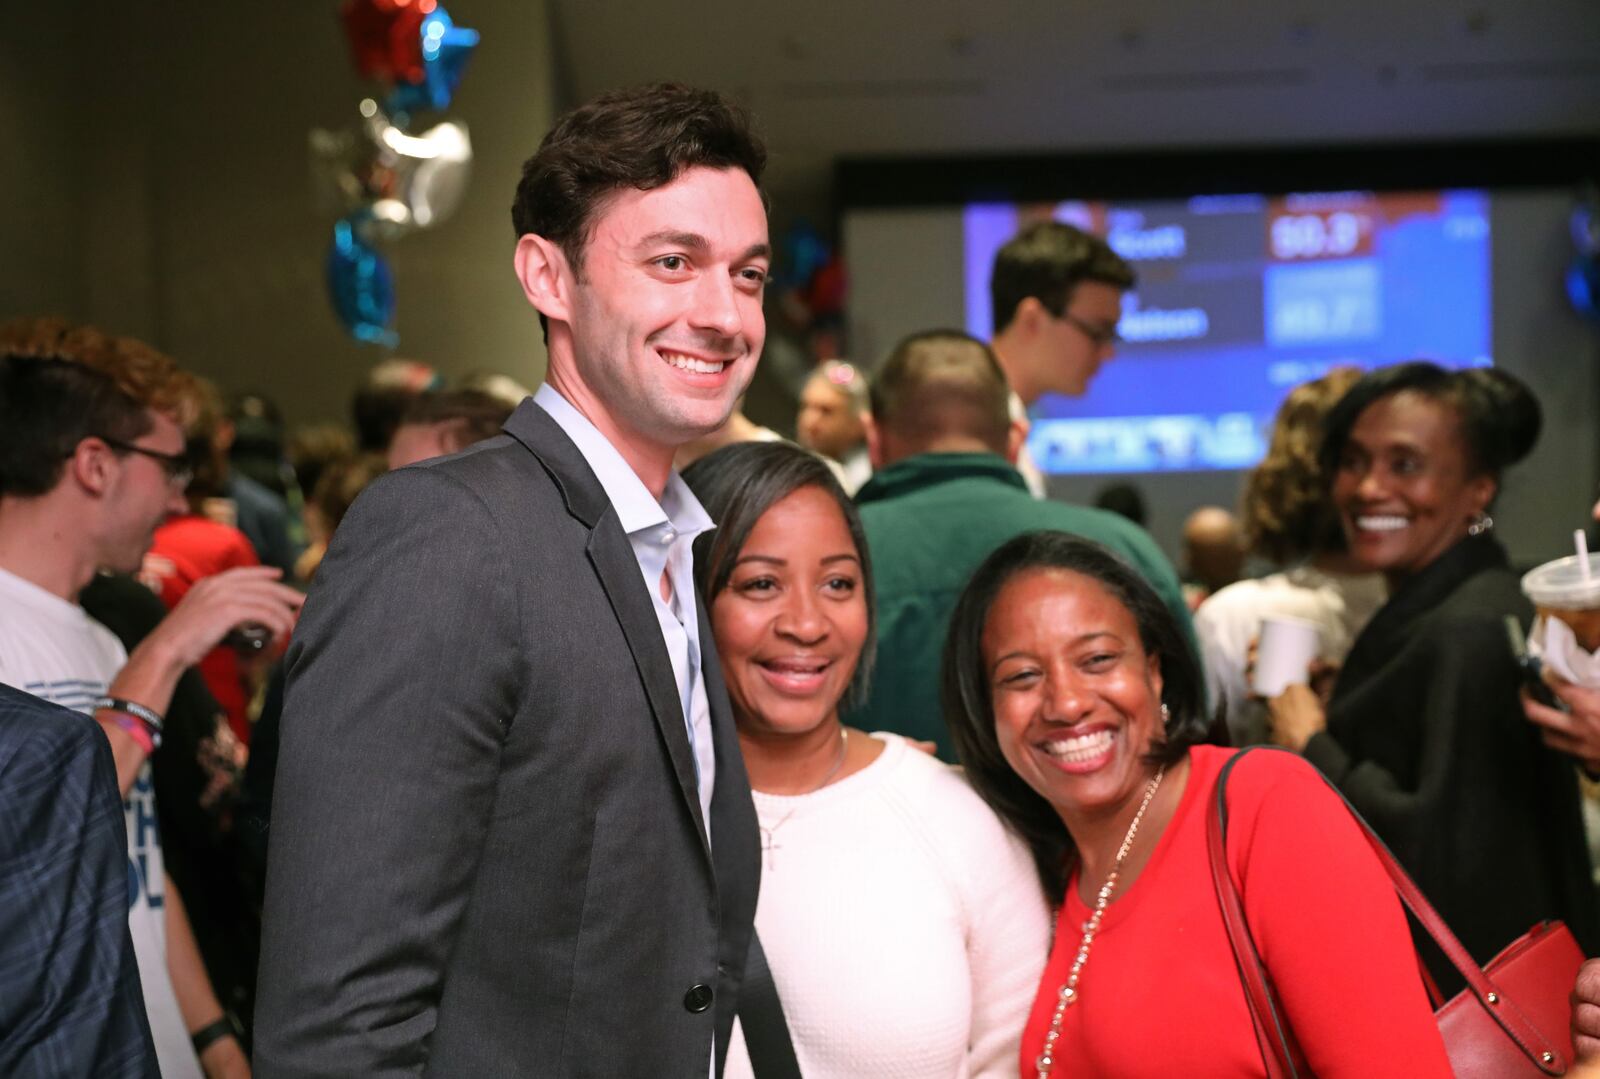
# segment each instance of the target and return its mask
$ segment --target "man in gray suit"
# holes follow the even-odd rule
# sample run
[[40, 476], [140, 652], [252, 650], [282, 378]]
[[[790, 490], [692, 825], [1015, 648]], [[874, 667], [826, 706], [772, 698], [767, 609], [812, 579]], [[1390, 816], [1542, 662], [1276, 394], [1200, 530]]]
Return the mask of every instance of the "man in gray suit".
[[518, 278], [547, 331], [548, 381], [510, 417], [503, 435], [379, 479], [348, 513], [322, 565], [292, 646], [268, 863], [255, 1063], [261, 1076], [703, 1076], [720, 1071], [741, 987], [759, 876], [756, 820], [705, 613], [692, 590], [691, 541], [712, 523], [670, 466], [675, 447], [722, 424], [751, 378], [764, 339], [762, 293], [771, 254], [759, 181], [765, 153], [740, 112], [715, 93], [659, 85], [605, 95], [561, 118], [526, 165], [513, 208]]

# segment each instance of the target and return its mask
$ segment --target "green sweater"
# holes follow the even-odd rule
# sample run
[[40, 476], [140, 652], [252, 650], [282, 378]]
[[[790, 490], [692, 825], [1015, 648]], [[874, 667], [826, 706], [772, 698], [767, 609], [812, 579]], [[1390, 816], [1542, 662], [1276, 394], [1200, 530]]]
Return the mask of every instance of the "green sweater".
[[940, 663], [950, 617], [962, 589], [983, 560], [1006, 541], [1027, 531], [1058, 529], [1100, 543], [1127, 561], [1149, 582], [1177, 618], [1196, 653], [1191, 619], [1174, 569], [1148, 534], [1135, 524], [1106, 511], [1032, 498], [1020, 474], [998, 455], [983, 453], [928, 453], [909, 458], [877, 472], [856, 496], [865, 528], [876, 588], [878, 646], [869, 699], [845, 718], [853, 726], [937, 742], [941, 759], [955, 761], [953, 745], [940, 711]]

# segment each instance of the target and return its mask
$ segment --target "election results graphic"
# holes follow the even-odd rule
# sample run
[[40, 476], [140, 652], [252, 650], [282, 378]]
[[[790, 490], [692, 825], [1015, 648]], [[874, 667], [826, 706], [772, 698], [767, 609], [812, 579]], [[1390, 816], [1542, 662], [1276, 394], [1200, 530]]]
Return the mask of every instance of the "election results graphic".
[[1137, 271], [1138, 285], [1124, 297], [1117, 350], [1081, 399], [1047, 396], [1034, 406], [1030, 453], [1047, 473], [1102, 473], [1246, 468], [1260, 460], [1276, 409], [1289, 389], [1342, 363], [1367, 368], [1423, 357], [1451, 368], [1492, 364], [1489, 196], [1480, 190], [1423, 192], [1345, 192], [1197, 197], [1170, 201], [968, 205], [963, 216], [967, 329], [986, 340], [994, 333], [987, 281], [995, 252], [1021, 228], [1038, 220], [1058, 219], [1100, 235]]

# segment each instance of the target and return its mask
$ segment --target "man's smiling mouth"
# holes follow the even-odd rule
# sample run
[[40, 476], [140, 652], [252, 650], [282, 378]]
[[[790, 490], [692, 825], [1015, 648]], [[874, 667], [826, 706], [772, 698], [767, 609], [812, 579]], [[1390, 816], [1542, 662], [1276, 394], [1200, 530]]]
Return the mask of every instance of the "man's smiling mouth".
[[669, 365], [688, 372], [704, 374], [719, 374], [732, 360], [707, 360], [681, 353], [658, 348], [658, 353]]

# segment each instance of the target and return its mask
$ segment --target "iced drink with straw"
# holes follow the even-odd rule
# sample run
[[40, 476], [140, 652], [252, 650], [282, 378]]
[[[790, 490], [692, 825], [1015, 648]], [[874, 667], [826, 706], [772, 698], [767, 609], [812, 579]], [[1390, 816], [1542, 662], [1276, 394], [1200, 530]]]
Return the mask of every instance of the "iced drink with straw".
[[[1547, 665], [1568, 680], [1589, 684], [1600, 684], [1600, 609], [1600, 555], [1590, 555], [1581, 531], [1576, 534], [1578, 553], [1540, 565], [1522, 578], [1522, 590], [1535, 606], [1539, 617], [1529, 641]], [[1562, 623], [1571, 633], [1550, 631], [1554, 622]]]

